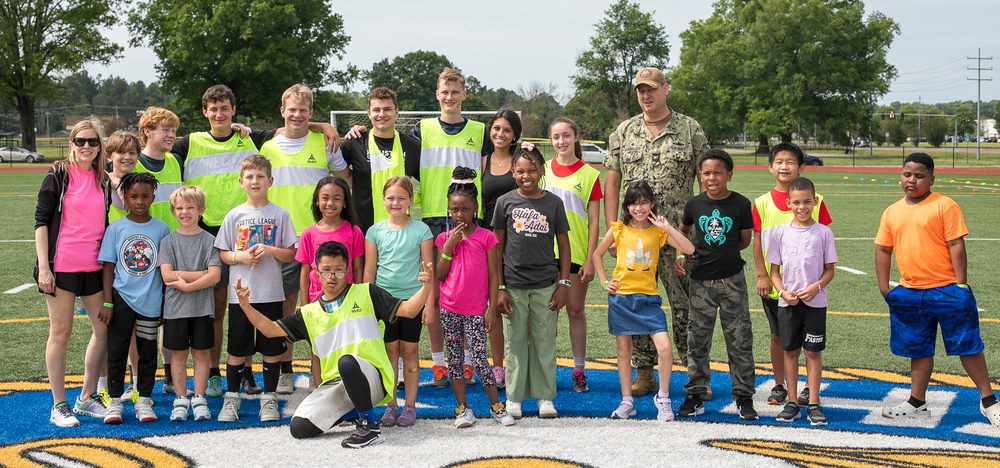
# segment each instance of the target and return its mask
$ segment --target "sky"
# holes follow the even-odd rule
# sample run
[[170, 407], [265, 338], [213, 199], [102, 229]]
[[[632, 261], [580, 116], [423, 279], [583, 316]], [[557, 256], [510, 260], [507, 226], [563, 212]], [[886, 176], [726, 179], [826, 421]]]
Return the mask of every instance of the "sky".
[[[556, 86], [556, 95], [563, 103], [573, 94], [572, 75], [576, 73], [575, 58], [587, 48], [596, 23], [603, 17], [612, 0], [525, 0], [446, 2], [435, 0], [414, 1], [383, 0], [377, 12], [370, 2], [333, 2], [334, 11], [342, 15], [346, 33], [352, 38], [341, 63], [334, 60], [333, 67], [342, 68], [348, 62], [365, 70], [383, 58], [391, 59], [419, 49], [443, 54], [467, 75], [473, 75], [489, 88], [528, 89], [533, 83]], [[889, 92], [878, 101], [886, 104], [894, 101], [934, 103], [977, 99], [976, 72], [967, 68], [994, 68], [983, 72], [981, 76], [995, 81], [980, 81], [983, 102], [1000, 98], [1000, 49], [995, 27], [999, 13], [995, 0], [868, 0], [865, 12], [880, 11], [896, 21], [901, 30], [890, 48], [888, 60], [899, 72]], [[686, 2], [672, 0], [665, 2], [639, 2], [643, 11], [653, 11], [654, 20], [664, 27], [670, 44], [669, 67], [677, 67], [682, 44], [679, 37], [692, 21], [708, 18], [714, 10], [708, 1]], [[122, 26], [108, 31], [108, 36], [126, 48], [120, 60], [108, 66], [88, 65], [91, 75], [119, 76], [129, 81], [156, 81], [155, 56], [150, 49], [128, 47], [130, 33]], [[980, 63], [968, 57], [995, 57]], [[364, 83], [356, 83], [352, 89], [364, 90]]]

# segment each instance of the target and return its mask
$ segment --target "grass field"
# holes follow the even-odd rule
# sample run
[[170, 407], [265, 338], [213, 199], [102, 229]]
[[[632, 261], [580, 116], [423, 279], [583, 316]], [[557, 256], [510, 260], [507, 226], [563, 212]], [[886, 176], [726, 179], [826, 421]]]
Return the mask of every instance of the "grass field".
[[[898, 183], [898, 173], [877, 169], [848, 172], [827, 169], [806, 171], [825, 197], [834, 221], [832, 227], [837, 239], [838, 265], [865, 273], [856, 274], [838, 269], [835, 278], [829, 287], [828, 347], [824, 355], [824, 365], [907, 371], [908, 361], [889, 354], [887, 309], [875, 286], [872, 239], [882, 210], [902, 196]], [[982, 334], [987, 344], [986, 355], [993, 379], [1000, 377], [1000, 345], [996, 337], [1000, 336], [1000, 281], [995, 261], [1000, 260], [1000, 240], [993, 230], [1000, 199], [1000, 176], [970, 173], [964, 175], [939, 174], [935, 190], [952, 197], [961, 205], [971, 233], [967, 240], [969, 259], [969, 281], [976, 293], [981, 313]], [[43, 356], [48, 327], [44, 299], [32, 287], [20, 292], [0, 295], [0, 381], [41, 378], [46, 374]], [[31, 282], [31, 271], [34, 260], [33, 235], [33, 216], [36, 194], [43, 172], [0, 172], [0, 204], [3, 208], [3, 223], [8, 226], [0, 241], [0, 293]], [[614, 357], [614, 339], [607, 332], [605, 294], [593, 284], [587, 299], [589, 323], [588, 353], [590, 357]], [[765, 170], [737, 170], [730, 187], [751, 199], [773, 187], [773, 178]], [[759, 364], [768, 361], [768, 328], [757, 297], [750, 297], [755, 336], [755, 357]], [[90, 335], [87, 319], [77, 320], [70, 346], [69, 373], [81, 373], [85, 344]], [[961, 373], [958, 358], [945, 357], [939, 338], [937, 371]], [[571, 356], [566, 330], [567, 322], [562, 313], [557, 355]], [[725, 360], [725, 350], [720, 333], [716, 333], [713, 360]], [[742, 255], [747, 262], [748, 284], [756, 284], [750, 248]], [[306, 358], [305, 346], [296, 349], [296, 358]], [[611, 259], [605, 258], [608, 272], [612, 266]], [[425, 339], [422, 354], [429, 357]]]

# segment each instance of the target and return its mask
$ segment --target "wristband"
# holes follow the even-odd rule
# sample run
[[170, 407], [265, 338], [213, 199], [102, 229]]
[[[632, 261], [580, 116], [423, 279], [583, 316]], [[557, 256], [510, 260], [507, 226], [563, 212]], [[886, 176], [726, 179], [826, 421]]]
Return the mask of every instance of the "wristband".
[[232, 258], [232, 263], [233, 265], [237, 264], [237, 252], [235, 251], [233, 251]]
[[113, 303], [105, 302], [103, 303], [103, 307], [110, 308], [108, 309], [113, 309], [114, 307]]
[[961, 284], [956, 284], [957, 287], [968, 290], [969, 289], [969, 285], [966, 283], [959, 283]]
[[501, 291], [507, 290], [506, 289], [505, 285], [501, 284], [498, 286], [498, 290]]
[[786, 291], [784, 290], [780, 290], [779, 292], [778, 290], [779, 296], [780, 297], [782, 297], [784, 292]]
[[686, 256], [683, 254], [678, 254], [676, 257], [676, 259], [686, 259]]
[[604, 280], [602, 284], [602, 287], [606, 287], [609, 281], [610, 280]]
[[453, 260], [453, 257], [446, 254], [442, 252], [441, 254], [441, 258], [449, 261]]
[[572, 282], [568, 279], [560, 279], [562, 280], [558, 280], [557, 284], [560, 286], [569, 288], [572, 286]]

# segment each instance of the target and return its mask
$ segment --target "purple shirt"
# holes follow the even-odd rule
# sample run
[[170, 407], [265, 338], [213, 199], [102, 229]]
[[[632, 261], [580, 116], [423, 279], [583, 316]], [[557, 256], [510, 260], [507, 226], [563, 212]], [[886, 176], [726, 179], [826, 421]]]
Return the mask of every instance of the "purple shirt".
[[[487, 252], [499, 243], [492, 231], [477, 227], [472, 235], [458, 242], [454, 249], [450, 269], [447, 276], [440, 284], [440, 305], [442, 309], [461, 315], [480, 316], [485, 313], [488, 301], [489, 274]], [[444, 231], [435, 239], [435, 247], [442, 250], [451, 231]]]
[[[813, 283], [819, 281], [823, 274], [825, 265], [838, 262], [832, 230], [821, 224], [815, 222], [806, 227], [789, 224], [777, 227], [770, 239], [765, 259], [766, 262], [781, 266], [782, 283], [786, 291], [798, 291]], [[826, 289], [822, 288], [811, 301], [805, 302], [810, 307], [818, 308], [827, 307]], [[788, 307], [787, 302], [782, 298], [778, 298], [779, 307]]]

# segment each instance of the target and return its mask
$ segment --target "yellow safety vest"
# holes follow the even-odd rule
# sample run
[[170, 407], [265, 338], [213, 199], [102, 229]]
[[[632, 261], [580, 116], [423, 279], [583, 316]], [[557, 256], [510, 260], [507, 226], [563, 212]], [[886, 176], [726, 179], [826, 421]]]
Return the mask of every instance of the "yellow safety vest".
[[150, 215], [166, 223], [171, 232], [179, 228], [179, 223], [173, 215], [170, 208], [169, 198], [172, 193], [182, 185], [182, 176], [180, 166], [175, 157], [168, 152], [165, 156], [164, 165], [161, 171], [154, 172], [143, 166], [141, 160], [137, 160], [134, 172], [143, 172], [153, 174], [158, 181], [158, 185], [154, 193], [155, 199], [149, 210]]
[[[447, 190], [451, 183], [453, 169], [460, 166], [475, 169], [480, 172], [482, 164], [482, 150], [485, 125], [480, 122], [469, 120], [461, 132], [455, 135], [449, 135], [444, 132], [437, 118], [428, 118], [420, 121], [421, 147], [420, 173], [422, 218], [448, 217]], [[475, 177], [476, 190], [481, 194], [481, 177]]]
[[184, 183], [188, 185], [198, 185], [206, 195], [206, 205], [202, 220], [207, 226], [220, 226], [226, 214], [233, 208], [246, 201], [246, 195], [239, 185], [239, 169], [242, 162], [247, 156], [257, 153], [258, 149], [250, 138], [245, 138], [236, 133], [225, 141], [216, 141], [208, 131], [190, 134], [188, 153], [184, 170]]
[[262, 145], [260, 153], [271, 161], [274, 182], [268, 193], [268, 199], [287, 210], [298, 235], [307, 227], [314, 224], [311, 208], [312, 195], [319, 180], [329, 174], [324, 137], [321, 133], [309, 132], [306, 142], [296, 154], [286, 154], [281, 151], [274, 139], [267, 141]]
[[374, 132], [368, 132], [368, 158], [370, 162], [370, 172], [373, 214], [373, 224], [389, 218], [389, 214], [381, 200], [376, 198], [375, 194], [380, 193], [388, 179], [397, 176], [405, 176], [405, 169], [400, 137], [398, 132], [394, 131], [392, 147], [389, 158], [386, 158], [375, 142]]
[[[556, 195], [563, 201], [568, 222], [570, 228], [569, 235], [571, 258], [571, 262], [580, 265], [585, 263], [588, 252], [589, 220], [587, 208], [595, 182], [599, 179], [601, 173], [586, 163], [570, 177], [555, 177], [553, 170], [553, 159], [547, 163], [544, 189]], [[558, 249], [556, 249], [556, 258], [558, 258]]]

